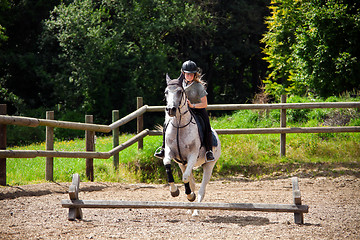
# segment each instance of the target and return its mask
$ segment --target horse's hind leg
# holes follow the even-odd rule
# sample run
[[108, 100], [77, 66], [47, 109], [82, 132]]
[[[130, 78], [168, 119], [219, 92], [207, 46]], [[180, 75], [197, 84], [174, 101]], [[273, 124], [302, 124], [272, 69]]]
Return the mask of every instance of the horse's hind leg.
[[[203, 177], [200, 188], [198, 194], [198, 202], [202, 202], [202, 201], [204, 198], [206, 190], [206, 187], [209, 182], [211, 178], [212, 173], [215, 162], [210, 162], [203, 165]], [[198, 216], [199, 215], [199, 211], [197, 209], [195, 209], [192, 215], [194, 216]]]
[[216, 162], [210, 162], [203, 165], [203, 177], [199, 191], [198, 203], [199, 202], [201, 202], [204, 198], [206, 190], [206, 187], [207, 185], [210, 181], [213, 170], [215, 163]]

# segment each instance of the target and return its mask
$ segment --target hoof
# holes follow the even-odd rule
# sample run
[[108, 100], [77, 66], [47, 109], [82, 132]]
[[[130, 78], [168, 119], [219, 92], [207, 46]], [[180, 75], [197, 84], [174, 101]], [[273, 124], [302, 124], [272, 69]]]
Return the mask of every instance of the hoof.
[[174, 197], [180, 196], [179, 195], [179, 190], [178, 188], [175, 192], [171, 192], [171, 196]]
[[196, 209], [195, 209], [192, 215], [194, 217], [198, 217], [199, 215], [199, 211]]
[[196, 197], [196, 195], [193, 191], [191, 194], [187, 195], [188, 200], [191, 202], [195, 201]]

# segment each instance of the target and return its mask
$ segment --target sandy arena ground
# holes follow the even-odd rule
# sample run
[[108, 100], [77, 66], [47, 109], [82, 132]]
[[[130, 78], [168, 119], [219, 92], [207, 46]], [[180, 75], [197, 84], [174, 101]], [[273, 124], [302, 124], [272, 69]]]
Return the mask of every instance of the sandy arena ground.
[[[68, 209], [62, 208], [60, 203], [62, 199], [69, 199], [67, 192], [70, 183], [47, 183], [35, 185], [0, 187], [0, 239], [207, 239], [360, 239], [360, 179], [353, 176], [344, 176], [335, 178], [326, 177], [310, 178], [299, 178], [299, 184], [302, 195], [303, 204], [310, 205], [309, 213], [304, 214], [305, 225], [295, 225], [292, 213], [273, 213], [206, 210], [200, 211], [200, 217], [192, 217], [185, 209], [83, 209], [84, 220], [68, 221]], [[254, 181], [239, 177], [231, 179], [212, 181], [208, 186], [204, 202], [276, 203], [292, 203], [292, 195], [291, 178], [285, 178]], [[175, 198], [171, 197], [166, 185], [109, 183], [90, 183], [86, 182], [80, 184], [80, 199], [136, 200], [153, 201], [187, 201], [182, 185], [180, 197]]]

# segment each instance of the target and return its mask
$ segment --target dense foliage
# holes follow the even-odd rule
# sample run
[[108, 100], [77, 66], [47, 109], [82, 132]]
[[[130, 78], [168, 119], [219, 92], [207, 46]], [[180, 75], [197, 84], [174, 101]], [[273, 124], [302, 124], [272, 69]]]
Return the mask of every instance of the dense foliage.
[[202, 69], [208, 84], [209, 102], [244, 102], [251, 98], [259, 90], [260, 80], [265, 74], [267, 64], [263, 61], [259, 40], [266, 29], [263, 20], [268, 11], [267, 0], [259, 1], [183, 1], [175, 0], [169, 1], [153, 0], [140, 1], [80, 0], [61, 0], [45, 1], [25, 0], [3, 2], [7, 9], [1, 7], [1, 24], [6, 30], [7, 41], [2, 41], [0, 69], [1, 97], [6, 102], [11, 104], [9, 114], [29, 114], [27, 110], [41, 107], [58, 110], [61, 114], [69, 111], [94, 114], [97, 121], [104, 122], [109, 121], [111, 109], [119, 109], [122, 116], [135, 109], [135, 98], [143, 95], [145, 104], [158, 105], [163, 104], [164, 75], [168, 72], [173, 79], [178, 76], [181, 63], [189, 59], [195, 60]]
[[262, 41], [267, 45], [264, 51], [267, 55], [266, 59], [269, 63], [271, 70], [266, 81], [266, 90], [275, 95], [289, 93], [302, 95], [306, 93], [324, 97], [339, 94], [346, 91], [359, 90], [360, 86], [359, 76], [360, 72], [360, 34], [360, 5], [358, 1], [321, 0], [300, 1], [288, 0], [271, 0], [272, 15], [267, 18], [268, 29]]

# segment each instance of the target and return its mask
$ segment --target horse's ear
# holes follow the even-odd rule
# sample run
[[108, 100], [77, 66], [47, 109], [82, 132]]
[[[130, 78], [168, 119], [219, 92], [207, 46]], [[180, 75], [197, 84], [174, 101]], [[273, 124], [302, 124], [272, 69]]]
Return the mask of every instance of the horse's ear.
[[166, 75], [166, 79], [167, 85], [171, 80], [169, 76], [167, 72]]
[[181, 73], [179, 77], [178, 78], [179, 82], [182, 83], [182, 81], [183, 81], [185, 77], [183, 72], [181, 70]]

